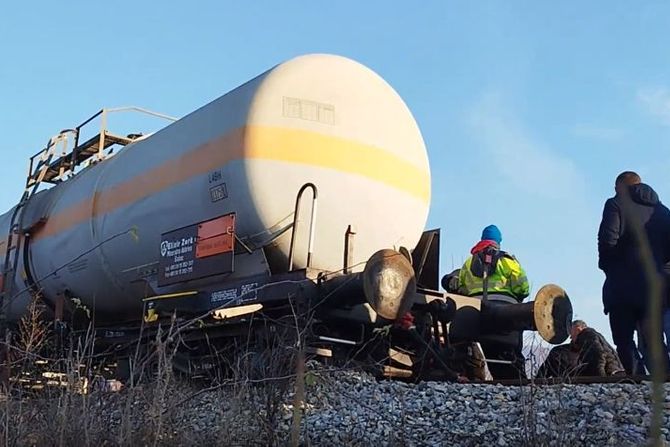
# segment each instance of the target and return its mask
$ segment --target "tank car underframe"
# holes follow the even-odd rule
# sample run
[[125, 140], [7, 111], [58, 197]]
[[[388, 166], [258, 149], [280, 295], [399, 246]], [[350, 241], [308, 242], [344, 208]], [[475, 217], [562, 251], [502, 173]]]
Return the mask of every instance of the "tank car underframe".
[[[258, 275], [149, 298], [145, 302], [144, 319], [134, 323], [93, 327], [96, 358], [119, 365], [120, 379], [129, 377], [124, 371], [140, 345], [146, 351], [159, 336], [168, 337], [180, 343], [173, 360], [175, 369], [195, 377], [207, 376], [207, 371], [214, 363], [230, 365], [236, 361], [227, 354], [240, 355], [233, 347], [255, 345], [254, 341], [271, 339], [284, 328], [291, 327], [292, 332], [278, 343], [294, 352], [304, 346], [304, 353], [338, 364], [362, 363], [369, 370], [379, 375], [410, 380], [431, 379], [455, 380], [463, 371], [463, 360], [451, 346], [451, 341], [472, 342], [511, 330], [540, 330], [543, 337], [556, 343], [565, 340], [571, 315], [569, 300], [562, 289], [541, 290], [534, 302], [501, 306], [495, 303], [418, 287], [412, 282], [399, 301], [381, 303], [380, 295], [366, 288], [366, 275], [381, 274], [373, 269], [373, 255], [364, 272], [329, 275], [314, 269], [303, 269], [275, 275]], [[70, 323], [57, 322], [59, 345], [65, 347], [86, 336], [91, 320], [76, 321], [76, 312], [70, 312]], [[422, 284], [429, 282], [421, 270], [406, 261], [409, 254], [390, 251], [397, 262], [389, 264], [387, 268], [411, 270], [411, 280]], [[413, 251], [425, 266], [437, 261], [423, 255], [427, 250], [439, 255], [432, 243], [425, 244]], [[402, 327], [397, 322], [408, 310], [415, 316], [415, 325]], [[395, 308], [396, 316], [384, 319], [375, 309], [387, 311]]]
[[[271, 346], [294, 354], [298, 351], [340, 365], [357, 364], [380, 376], [411, 380], [431, 379], [454, 380], [463, 373], [463, 360], [450, 345], [452, 339], [472, 341], [509, 330], [535, 330], [545, 322], [556, 325], [569, 321], [570, 301], [555, 316], [550, 304], [549, 317], [541, 316], [535, 303], [501, 307], [477, 299], [444, 293], [416, 286], [437, 281], [432, 266], [440, 258], [435, 246], [439, 241], [439, 233], [427, 233], [413, 253], [421, 263], [412, 265], [410, 252], [381, 251], [370, 258], [363, 272], [346, 273], [346, 268], [334, 275], [308, 268], [275, 275], [262, 274], [235, 280], [217, 282], [197, 288], [172, 289], [171, 293], [145, 299], [143, 319], [125, 324], [95, 325], [95, 311], [73, 306], [74, 301], [64, 296], [56, 309], [54, 339], [61, 356], [93, 339], [92, 361], [100, 372], [105, 364], [116, 364], [116, 378], [129, 380], [139, 351], [147, 359], [156, 358], [151, 352], [161, 339], [179, 343], [171, 361], [174, 369], [192, 377], [211, 377], [240, 358], [240, 347]], [[408, 310], [415, 316], [415, 325], [402, 327], [396, 323]], [[388, 273], [403, 273], [398, 295], [392, 295], [399, 278]], [[428, 279], [423, 270], [427, 264], [433, 278]], [[393, 277], [393, 287], [383, 281]], [[554, 300], [563, 290], [549, 297]]]

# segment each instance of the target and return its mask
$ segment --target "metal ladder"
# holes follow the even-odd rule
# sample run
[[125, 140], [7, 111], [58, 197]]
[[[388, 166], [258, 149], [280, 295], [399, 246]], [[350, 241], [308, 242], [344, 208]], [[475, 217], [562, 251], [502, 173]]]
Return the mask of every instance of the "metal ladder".
[[63, 131], [51, 139], [41, 154], [35, 165], [34, 161], [35, 157], [31, 158], [30, 172], [25, 184], [24, 191], [19, 202], [14, 208], [11, 215], [9, 229], [5, 245], [4, 259], [0, 276], [0, 333], [6, 329], [7, 309], [11, 301], [15, 284], [16, 270], [19, 258], [19, 250], [21, 243], [20, 229], [22, 209], [37, 190], [47, 173], [56, 148], [60, 143], [66, 151], [69, 131]]
[[[14, 298], [15, 283], [17, 266], [19, 261], [19, 254], [21, 243], [21, 217], [23, 208], [36, 191], [47, 172], [53, 156], [55, 147], [60, 143], [67, 146], [67, 132], [62, 132], [50, 140], [45, 150], [35, 166], [34, 181], [31, 182], [31, 174], [27, 178], [24, 191], [19, 202], [14, 208], [11, 215], [8, 234], [5, 243], [5, 250], [0, 279], [0, 336], [3, 342], [0, 348], [0, 384], [7, 386], [9, 382], [10, 370], [9, 361], [9, 348], [8, 344], [10, 340], [7, 318], [8, 308]], [[31, 159], [31, 171], [33, 168], [33, 160]]]

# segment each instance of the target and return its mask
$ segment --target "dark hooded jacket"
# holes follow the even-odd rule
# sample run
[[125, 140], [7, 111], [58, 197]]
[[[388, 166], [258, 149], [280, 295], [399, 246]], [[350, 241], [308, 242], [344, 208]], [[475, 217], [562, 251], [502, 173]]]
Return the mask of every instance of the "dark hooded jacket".
[[[630, 186], [627, 190], [606, 201], [600, 226], [598, 236], [599, 268], [605, 272], [606, 280], [603, 289], [603, 299], [605, 314], [614, 308], [628, 310], [633, 308], [642, 310], [646, 309], [647, 304], [648, 288], [639, 250], [639, 243], [634, 231], [634, 223], [638, 222], [649, 240], [659, 279], [664, 280], [670, 270], [670, 210], [661, 203], [655, 191], [648, 185], [641, 183]], [[667, 291], [664, 295], [667, 302]]]

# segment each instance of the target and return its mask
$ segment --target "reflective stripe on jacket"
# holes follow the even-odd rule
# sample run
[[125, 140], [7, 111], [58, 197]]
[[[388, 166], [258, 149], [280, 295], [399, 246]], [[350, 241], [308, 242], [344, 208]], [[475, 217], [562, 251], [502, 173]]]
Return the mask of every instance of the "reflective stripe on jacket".
[[[513, 297], [520, 302], [529, 295], [529, 284], [524, 270], [515, 258], [510, 255], [505, 253], [496, 261], [494, 271], [489, 274], [488, 285], [488, 293], [506, 294]], [[471, 268], [475, 254], [467, 259], [460, 271], [459, 276], [459, 284], [460, 292], [466, 295], [471, 296], [482, 295], [483, 291], [483, 278], [475, 275]]]

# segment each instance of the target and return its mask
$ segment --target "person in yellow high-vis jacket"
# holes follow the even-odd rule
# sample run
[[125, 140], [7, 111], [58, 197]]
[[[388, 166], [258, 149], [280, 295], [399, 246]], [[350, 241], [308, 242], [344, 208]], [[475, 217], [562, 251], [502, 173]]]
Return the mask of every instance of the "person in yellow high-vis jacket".
[[[470, 257], [466, 260], [459, 273], [459, 292], [464, 295], [471, 296], [483, 296], [485, 279], [484, 269], [487, 273], [487, 299], [501, 303], [516, 304], [522, 302], [529, 294], [529, 284], [524, 270], [514, 256], [501, 250], [500, 246], [502, 239], [501, 233], [497, 226], [490, 225], [483, 229], [481, 240], [472, 248]], [[521, 330], [493, 336], [479, 340], [487, 360], [493, 360], [487, 363], [493, 379], [509, 379], [526, 378], [525, 369], [525, 359], [522, 352], [523, 340]]]
[[487, 293], [506, 296], [512, 298], [517, 302], [522, 302], [529, 294], [529, 284], [524, 270], [514, 256], [499, 249], [502, 238], [500, 230], [494, 225], [489, 225], [482, 233], [482, 239], [471, 250], [471, 256], [465, 262], [459, 273], [459, 289], [462, 294], [469, 296], [482, 296], [484, 285], [483, 272], [486, 265], [486, 255], [491, 256], [488, 265], [488, 278]]

